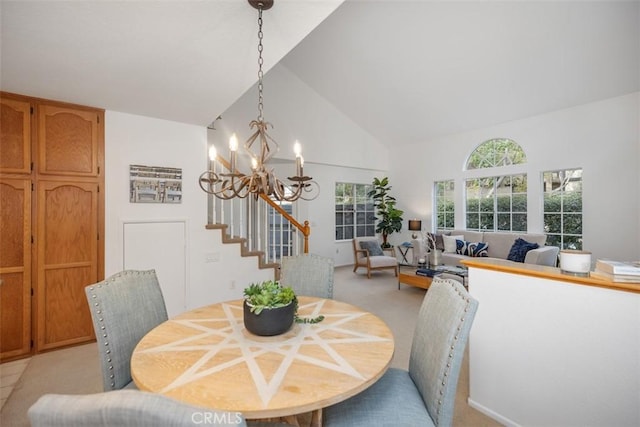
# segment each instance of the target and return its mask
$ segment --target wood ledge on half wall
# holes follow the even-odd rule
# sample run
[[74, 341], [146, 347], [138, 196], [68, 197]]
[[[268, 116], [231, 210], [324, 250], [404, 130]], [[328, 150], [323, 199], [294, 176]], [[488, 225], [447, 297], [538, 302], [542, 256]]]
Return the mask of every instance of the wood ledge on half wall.
[[493, 258], [490, 259], [474, 258], [461, 261], [462, 264], [469, 268], [477, 268], [502, 272], [562, 281], [580, 285], [593, 286], [635, 293], [640, 293], [640, 283], [630, 283], [614, 282], [592, 277], [583, 277], [561, 272], [561, 268], [532, 264], [528, 264]]

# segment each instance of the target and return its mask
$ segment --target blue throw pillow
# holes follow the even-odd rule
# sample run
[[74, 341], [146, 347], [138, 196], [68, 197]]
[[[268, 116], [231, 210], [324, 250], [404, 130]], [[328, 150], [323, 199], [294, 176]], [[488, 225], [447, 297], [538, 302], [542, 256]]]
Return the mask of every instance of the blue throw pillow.
[[525, 240], [521, 238], [517, 238], [512, 246], [508, 255], [507, 260], [523, 263], [528, 252], [533, 249], [536, 249], [540, 246], [536, 243], [532, 243]]
[[473, 257], [488, 257], [488, 243], [482, 242], [469, 242], [462, 240], [456, 239], [456, 253]]
[[379, 243], [375, 241], [361, 241], [360, 244], [361, 249], [365, 249], [369, 251], [369, 256], [380, 256], [384, 255], [384, 253], [381, 247], [380, 243]]

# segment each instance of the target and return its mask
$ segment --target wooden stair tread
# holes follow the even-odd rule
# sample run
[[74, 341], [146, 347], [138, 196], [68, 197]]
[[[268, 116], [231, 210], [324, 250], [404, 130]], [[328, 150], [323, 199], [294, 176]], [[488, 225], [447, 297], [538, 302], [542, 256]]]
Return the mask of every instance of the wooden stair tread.
[[223, 244], [241, 244], [240, 253], [240, 257], [258, 257], [258, 269], [274, 269], [274, 276], [276, 279], [279, 275], [280, 263], [265, 263], [264, 258], [265, 254], [264, 251], [251, 251], [246, 248], [247, 239], [240, 237], [233, 237], [226, 233], [229, 225], [223, 224], [207, 224], [204, 228], [212, 230], [222, 230], [221, 236]]

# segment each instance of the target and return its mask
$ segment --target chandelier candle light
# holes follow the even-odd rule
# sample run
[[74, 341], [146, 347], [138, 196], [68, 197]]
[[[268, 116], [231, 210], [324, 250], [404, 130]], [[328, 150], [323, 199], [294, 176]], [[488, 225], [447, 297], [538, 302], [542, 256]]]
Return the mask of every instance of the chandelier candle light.
[[[211, 168], [200, 175], [199, 184], [202, 190], [221, 199], [244, 198], [252, 193], [256, 199], [262, 194], [284, 201], [309, 200], [315, 199], [319, 193], [319, 185], [311, 178], [303, 174], [304, 159], [301, 154], [301, 145], [295, 140], [294, 148], [296, 167], [296, 175], [287, 178], [290, 182], [286, 183], [276, 177], [274, 170], [267, 168], [267, 163], [279, 150], [279, 144], [267, 134], [267, 127], [272, 125], [264, 120], [263, 113], [263, 62], [262, 53], [263, 49], [262, 12], [272, 7], [274, 0], [248, 0], [251, 6], [258, 10], [258, 118], [250, 122], [250, 128], [256, 128], [255, 132], [250, 136], [244, 144], [244, 148], [251, 159], [251, 171], [248, 175], [238, 171], [236, 161], [238, 146], [238, 141], [234, 132], [229, 141], [230, 158], [228, 162], [218, 154], [214, 146], [209, 149], [209, 157], [212, 163]], [[220, 163], [228, 172], [216, 173], [216, 161]], [[253, 147], [257, 139], [260, 147]]]

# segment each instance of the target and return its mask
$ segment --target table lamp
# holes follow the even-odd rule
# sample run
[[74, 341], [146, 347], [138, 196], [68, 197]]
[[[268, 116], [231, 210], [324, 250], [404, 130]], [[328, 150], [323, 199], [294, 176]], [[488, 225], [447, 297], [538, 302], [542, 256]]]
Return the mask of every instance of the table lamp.
[[408, 221], [408, 230], [413, 231], [412, 236], [413, 239], [416, 239], [418, 236], [416, 232], [417, 231], [421, 231], [421, 220], [414, 219]]

